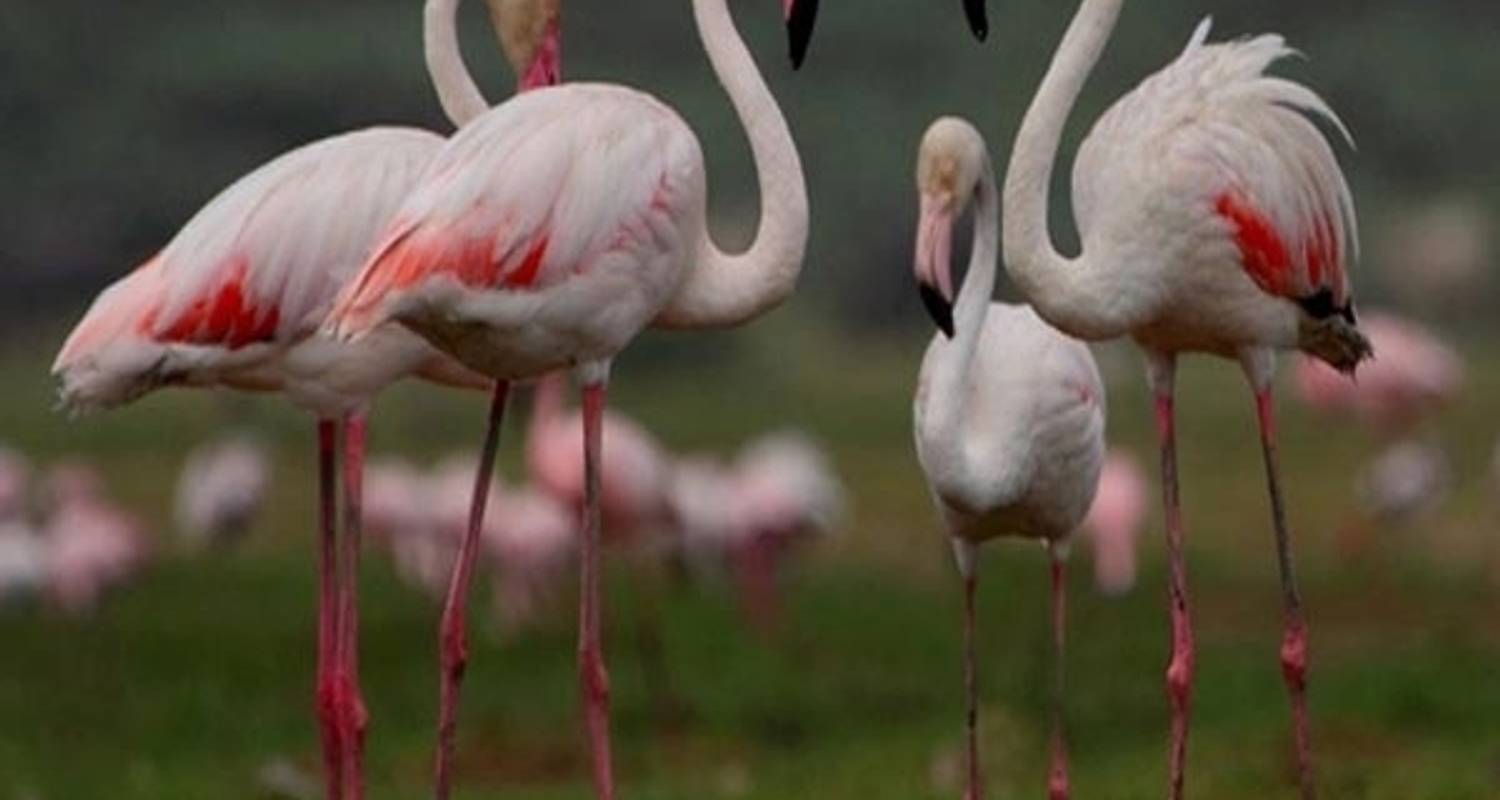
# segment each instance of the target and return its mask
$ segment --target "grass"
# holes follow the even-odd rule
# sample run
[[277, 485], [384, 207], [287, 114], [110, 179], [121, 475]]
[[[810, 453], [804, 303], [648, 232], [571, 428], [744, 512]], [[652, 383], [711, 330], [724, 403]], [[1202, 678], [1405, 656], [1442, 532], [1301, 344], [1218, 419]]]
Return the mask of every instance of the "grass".
[[[666, 653], [688, 716], [669, 722], [653, 713], [631, 637], [637, 586], [623, 568], [611, 573], [609, 619], [621, 795], [630, 798], [920, 798], [957, 796], [960, 727], [958, 594], [909, 446], [909, 390], [921, 343], [840, 345], [783, 321], [771, 330], [692, 347], [661, 337], [648, 367], [622, 361], [615, 400], [679, 450], [722, 449], [766, 428], [789, 423], [814, 430], [830, 444], [855, 496], [856, 516], [846, 532], [822, 545], [790, 580], [786, 632], [770, 644], [744, 631], [722, 586], [673, 589], [665, 608]], [[169, 554], [93, 619], [70, 621], [30, 608], [0, 614], [0, 798], [258, 798], [257, 771], [279, 759], [315, 774], [318, 747], [310, 707], [313, 645], [310, 422], [264, 401], [225, 410], [202, 396], [166, 393], [129, 410], [72, 424], [47, 412], [49, 390], [33, 357], [10, 355], [2, 438], [44, 458], [86, 453], [106, 467], [118, 495], [138, 509], [166, 509], [180, 457], [230, 414], [265, 432], [279, 453], [275, 502], [245, 551], [218, 559]], [[1377, 552], [1354, 562], [1338, 556], [1332, 533], [1345, 518], [1351, 469], [1369, 449], [1356, 433], [1287, 410], [1283, 455], [1313, 636], [1312, 711], [1325, 798], [1493, 798], [1500, 795], [1500, 596], [1496, 581], [1495, 513], [1485, 478], [1500, 376], [1481, 372], [1438, 433], [1452, 450], [1459, 485], [1441, 513], [1414, 530], [1388, 533]], [[1200, 650], [1190, 788], [1197, 798], [1292, 797], [1286, 706], [1277, 667], [1278, 598], [1249, 401], [1230, 368], [1193, 365], [1181, 390], [1184, 484]], [[1069, 665], [1069, 710], [1077, 797], [1144, 798], [1163, 794], [1167, 707], [1159, 685], [1167, 638], [1159, 545], [1150, 536], [1140, 588], [1124, 600], [1103, 600], [1090, 590], [1086, 551], [1076, 561]], [[478, 636], [461, 728], [460, 797], [535, 800], [590, 797], [574, 702], [571, 623], [567, 620], [510, 641]], [[987, 555], [981, 600], [984, 753], [992, 797], [1039, 796], [1044, 786], [1048, 672], [1043, 554], [1028, 547], [996, 547]], [[368, 761], [373, 798], [421, 797], [427, 788], [435, 693], [435, 610], [370, 558], [363, 597], [365, 687], [373, 718]], [[377, 409], [373, 448], [431, 459], [476, 435], [483, 401], [403, 387]], [[1149, 455], [1149, 415], [1133, 363], [1113, 353], [1112, 438]], [[514, 433], [506, 466], [515, 475]], [[777, 348], [796, 341], [798, 359]]]

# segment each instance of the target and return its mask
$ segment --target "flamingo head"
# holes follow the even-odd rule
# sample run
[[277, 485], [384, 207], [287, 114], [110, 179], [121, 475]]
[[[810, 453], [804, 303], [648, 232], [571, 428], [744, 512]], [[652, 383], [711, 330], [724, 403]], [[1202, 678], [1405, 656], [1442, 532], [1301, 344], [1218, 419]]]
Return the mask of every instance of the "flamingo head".
[[985, 0], [964, 0], [964, 9], [972, 31], [978, 40], [983, 41], [987, 38], [989, 28]]
[[812, 36], [819, 0], [783, 0], [784, 14], [788, 31], [791, 61], [794, 69], [799, 69], [803, 63]]
[[488, 0], [492, 22], [500, 41], [503, 51], [518, 77], [518, 86], [521, 91], [555, 85], [561, 81], [560, 54], [560, 0]]
[[951, 265], [952, 229], [957, 219], [964, 211], [978, 189], [982, 172], [987, 166], [986, 148], [981, 136], [971, 123], [955, 117], [945, 117], [936, 121], [928, 128], [920, 146], [917, 178], [920, 206], [914, 266], [918, 286], [924, 305], [941, 331], [951, 339], [954, 334], [953, 305], [954, 294]]

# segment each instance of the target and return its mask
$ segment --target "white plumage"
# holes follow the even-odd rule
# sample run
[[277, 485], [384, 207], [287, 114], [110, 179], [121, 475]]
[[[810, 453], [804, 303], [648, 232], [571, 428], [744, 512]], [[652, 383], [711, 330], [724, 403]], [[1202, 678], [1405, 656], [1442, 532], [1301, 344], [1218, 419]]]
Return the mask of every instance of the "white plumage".
[[[919, 154], [918, 189], [922, 205], [914, 266], [923, 297], [943, 332], [934, 337], [923, 360], [915, 400], [916, 451], [955, 553], [965, 582], [965, 662], [968, 703], [968, 797], [980, 797], [974, 679], [974, 597], [978, 543], [999, 537], [1022, 537], [1044, 542], [1053, 557], [1053, 625], [1058, 686], [1051, 785], [1053, 797], [1068, 795], [1061, 720], [1064, 565], [1069, 537], [1083, 519], [1093, 499], [1104, 457], [1105, 393], [1089, 347], [1047, 325], [1031, 308], [991, 302], [998, 270], [999, 206], [990, 158], [982, 136], [966, 121], [949, 117], [934, 122], [924, 136]], [[951, 304], [951, 230], [969, 205], [975, 206], [974, 241], [970, 266], [955, 306]]]

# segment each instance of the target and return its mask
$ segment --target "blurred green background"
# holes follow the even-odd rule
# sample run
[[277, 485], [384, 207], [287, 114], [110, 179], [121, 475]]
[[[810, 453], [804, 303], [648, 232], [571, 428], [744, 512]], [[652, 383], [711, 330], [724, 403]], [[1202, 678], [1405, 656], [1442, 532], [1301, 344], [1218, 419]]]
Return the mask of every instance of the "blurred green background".
[[[191, 213], [237, 176], [296, 144], [361, 125], [398, 122], [447, 130], [421, 64], [420, 0], [11, 2], [0, 21], [0, 321], [1, 440], [43, 462], [82, 455], [101, 464], [115, 494], [155, 524], [166, 557], [92, 619], [70, 620], [33, 608], [0, 612], [0, 799], [264, 797], [255, 775], [270, 761], [315, 770], [318, 756], [311, 707], [313, 619], [311, 422], [267, 398], [236, 406], [277, 448], [273, 502], [243, 552], [213, 559], [174, 554], [166, 510], [182, 456], [225, 424], [225, 403], [215, 396], [168, 392], [111, 415], [72, 422], [54, 414], [46, 364], [90, 295], [161, 246]], [[691, 713], [668, 726], [650, 714], [629, 632], [638, 586], [624, 569], [612, 576], [610, 618], [623, 797], [900, 798], [955, 796], [961, 727], [957, 587], [910, 447], [910, 389], [930, 329], [910, 289], [914, 147], [928, 119], [945, 112], [971, 116], [1002, 153], [1074, 5], [1043, 0], [993, 2], [990, 42], [969, 39], [957, 0], [825, 2], [809, 63], [795, 76], [786, 66], [778, 3], [738, 0], [732, 5], [788, 114], [807, 166], [815, 225], [802, 293], [746, 331], [694, 337], [651, 332], [617, 364], [614, 400], [678, 451], [725, 451], [770, 427], [801, 426], [827, 442], [852, 494], [854, 519], [789, 581], [789, 629], [769, 645], [741, 628], [727, 590], [675, 592], [666, 608], [667, 656]], [[1375, 449], [1360, 431], [1309, 418], [1288, 402], [1283, 459], [1312, 627], [1314, 739], [1328, 798], [1500, 798], [1500, 517], [1490, 465], [1499, 399], [1491, 241], [1500, 189], [1500, 126], [1494, 99], [1500, 8], [1484, 0], [1338, 2], [1133, 0], [1074, 117], [1064, 155], [1111, 100], [1178, 53], [1201, 15], [1215, 14], [1217, 38], [1277, 30], [1308, 56], [1278, 69], [1320, 90], [1355, 132], [1359, 150], [1340, 152], [1360, 206], [1365, 256], [1354, 276], [1362, 302], [1435, 322], [1469, 361], [1470, 383], [1433, 434], [1449, 450], [1455, 486], [1441, 509], [1353, 561], [1336, 548], [1335, 532], [1350, 516], [1352, 474]], [[1187, 367], [1181, 397], [1185, 497], [1201, 650], [1190, 788], [1200, 798], [1291, 796], [1287, 716], [1277, 667], [1278, 597], [1251, 405], [1232, 366], [1198, 360]], [[1126, 600], [1103, 601], [1089, 587], [1086, 548], [1077, 559], [1069, 699], [1078, 797], [1156, 798], [1164, 786], [1166, 706], [1159, 684], [1168, 644], [1157, 516], [1151, 518], [1140, 585]], [[462, 797], [589, 797], [573, 694], [571, 623], [566, 619], [512, 642], [479, 636], [460, 737]], [[747, 146], [696, 42], [687, 0], [564, 0], [566, 76], [636, 83], [676, 104], [706, 143], [715, 226], [727, 242], [748, 237], [756, 204]], [[997, 547], [988, 556], [982, 620], [985, 752], [992, 796], [1037, 796], [1044, 787], [1047, 681], [1043, 555], [1026, 547]], [[424, 795], [435, 701], [435, 609], [370, 558], [365, 592], [366, 691], [373, 718], [369, 764], [374, 797]], [[477, 442], [484, 400], [402, 386], [377, 405], [371, 450], [428, 460]], [[1144, 382], [1129, 348], [1100, 348], [1112, 386], [1111, 438], [1154, 463]], [[510, 91], [479, 2], [465, 6], [466, 57], [493, 99]], [[1069, 240], [1066, 190], [1056, 195], [1059, 238]], [[517, 477], [517, 436], [508, 432], [506, 470]]]

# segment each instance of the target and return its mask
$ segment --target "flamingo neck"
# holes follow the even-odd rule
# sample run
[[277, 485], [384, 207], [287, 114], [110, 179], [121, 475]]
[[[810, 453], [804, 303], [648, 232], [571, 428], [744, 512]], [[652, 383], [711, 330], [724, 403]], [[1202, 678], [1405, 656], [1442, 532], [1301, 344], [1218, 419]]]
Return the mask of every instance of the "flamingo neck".
[[545, 447], [546, 433], [550, 427], [558, 425], [565, 413], [565, 393], [567, 386], [566, 373], [562, 370], [545, 375], [534, 384], [531, 413], [528, 421], [525, 451], [529, 469], [533, 476], [540, 474], [540, 463], [546, 459]]
[[1124, 0], [1083, 0], [1063, 39], [1017, 134], [1004, 187], [1004, 257], [1008, 272], [1043, 318], [1068, 332], [1088, 338], [1107, 338], [1124, 333], [1117, 324], [1102, 323], [1097, 315], [1104, 309], [1119, 308], [1120, 298], [1097, 298], [1087, 287], [1105, 287], [1109, 282], [1089, 279], [1098, 266], [1087, 251], [1073, 260], [1058, 253], [1048, 227], [1050, 190], [1064, 128], [1086, 80], [1098, 62], [1118, 20]]
[[453, 124], [460, 128], [489, 110], [490, 106], [463, 61], [457, 30], [457, 13], [460, 0], [427, 0], [424, 9], [424, 51], [427, 67], [444, 111]]
[[793, 138], [777, 104], [734, 25], [725, 0], [693, 0], [694, 15], [707, 55], [748, 136], [757, 173], [760, 201], [760, 221], [754, 242], [741, 254], [726, 254], [716, 245], [704, 222], [702, 237], [681, 287], [657, 320], [658, 325], [675, 328], [720, 328], [738, 325], [774, 307], [792, 293], [802, 267], [808, 233], [808, 203], [802, 167]]
[[547, 21], [541, 39], [531, 60], [524, 72], [520, 73], [518, 81], [518, 92], [558, 85], [561, 81], [561, 37], [559, 20], [554, 16]]
[[967, 401], [973, 394], [968, 388], [975, 358], [992, 301], [998, 270], [1000, 226], [1000, 207], [992, 167], [987, 156], [982, 166], [980, 181], [974, 193], [975, 213], [971, 258], [954, 307], [955, 334], [951, 341], [942, 342], [938, 367], [932, 378], [931, 395], [936, 401], [929, 412], [931, 428], [939, 439], [961, 448], [964, 440], [962, 428], [968, 416]]

